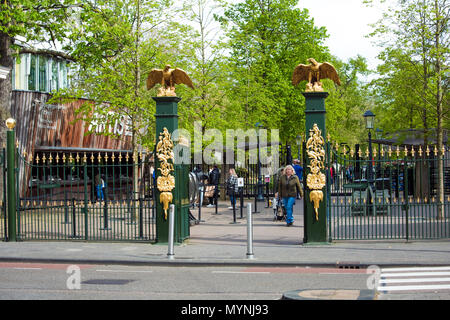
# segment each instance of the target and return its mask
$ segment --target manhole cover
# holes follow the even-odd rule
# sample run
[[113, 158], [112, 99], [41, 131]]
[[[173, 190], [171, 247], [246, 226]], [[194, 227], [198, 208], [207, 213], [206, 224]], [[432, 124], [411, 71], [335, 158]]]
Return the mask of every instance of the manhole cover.
[[375, 298], [374, 291], [370, 290], [356, 290], [334, 289], [320, 289], [316, 290], [299, 290], [287, 292], [283, 294], [282, 299], [285, 300], [374, 300]]
[[87, 280], [82, 282], [82, 284], [101, 285], [124, 285], [134, 281], [135, 280], [121, 279], [90, 279], [92, 280]]

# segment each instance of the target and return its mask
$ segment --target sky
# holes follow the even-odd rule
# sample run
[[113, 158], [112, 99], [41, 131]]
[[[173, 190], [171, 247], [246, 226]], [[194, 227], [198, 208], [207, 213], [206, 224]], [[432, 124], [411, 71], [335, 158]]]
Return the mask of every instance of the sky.
[[376, 22], [381, 16], [381, 11], [375, 8], [369, 8], [364, 5], [361, 0], [299, 0], [299, 7], [308, 9], [310, 17], [314, 18], [315, 25], [326, 27], [329, 37], [325, 43], [330, 50], [330, 53], [339, 58], [345, 62], [350, 58], [359, 54], [367, 59], [369, 68], [374, 69], [379, 62], [376, 57], [380, 49], [373, 44], [371, 39], [365, 38], [372, 30], [368, 24]]

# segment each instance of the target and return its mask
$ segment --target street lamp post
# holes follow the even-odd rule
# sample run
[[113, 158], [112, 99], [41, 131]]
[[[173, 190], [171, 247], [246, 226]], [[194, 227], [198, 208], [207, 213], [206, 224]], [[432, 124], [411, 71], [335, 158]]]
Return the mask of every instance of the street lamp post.
[[369, 131], [368, 133], [369, 145], [369, 163], [368, 168], [369, 172], [368, 177], [368, 182], [373, 185], [373, 165], [372, 160], [373, 156], [372, 149], [372, 142], [371, 131], [374, 127], [374, 121], [375, 115], [369, 110], [368, 109], [363, 115], [365, 119], [366, 127]]
[[296, 138], [296, 142], [298, 149], [297, 148], [298, 154], [298, 155], [297, 159], [301, 161], [299, 162], [303, 162], [301, 160], [301, 149], [302, 137], [301, 135], [297, 135]]
[[263, 184], [261, 172], [260, 153], [260, 140], [259, 138], [260, 128], [264, 126], [259, 122], [258, 121], [255, 125], [257, 133], [257, 176], [258, 174], [257, 183], [257, 201], [264, 201], [263, 190], [262, 191]]
[[376, 137], [378, 141], [378, 158], [377, 171], [380, 175], [381, 173], [381, 143], [380, 141], [382, 137], [383, 130], [379, 128], [377, 128], [376, 131]]

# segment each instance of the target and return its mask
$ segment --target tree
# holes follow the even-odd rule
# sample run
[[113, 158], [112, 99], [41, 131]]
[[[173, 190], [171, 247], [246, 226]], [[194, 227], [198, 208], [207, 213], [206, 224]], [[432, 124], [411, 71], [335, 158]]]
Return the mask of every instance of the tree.
[[[63, 40], [66, 34], [68, 25], [67, 21], [73, 9], [83, 7], [83, 5], [78, 3], [74, 0], [8, 0], [0, 2], [0, 65], [12, 69], [15, 55], [19, 53], [24, 43], [32, 43], [37, 42], [49, 44], [52, 49], [56, 47], [57, 43]], [[0, 116], [2, 123], [11, 113], [11, 72], [6, 80], [0, 80]], [[0, 140], [4, 140], [5, 132], [4, 126], [0, 126], [1, 128]]]
[[[415, 95], [418, 101], [417, 108], [421, 114], [423, 128], [427, 131], [429, 127], [430, 118], [436, 120], [437, 142], [437, 150], [443, 150], [443, 125], [449, 116], [450, 108], [443, 108], [449, 105], [448, 98], [449, 75], [447, 66], [450, 51], [449, 46], [450, 42], [449, 31], [449, 13], [448, 8], [449, 4], [447, 0], [398, 0], [395, 5], [385, 12], [383, 19], [376, 24], [372, 36], [378, 36], [383, 40], [380, 44], [386, 48], [385, 53], [380, 57], [394, 59], [401, 65], [407, 69], [410, 76], [400, 87], [391, 87], [392, 94], [385, 92], [399, 103], [403, 103], [398, 96], [407, 91], [409, 95]], [[443, 157], [438, 166], [438, 191], [440, 203], [438, 217], [443, 218], [444, 184]], [[386, 74], [382, 78], [387, 79], [393, 75], [395, 70]], [[397, 72], [396, 75], [406, 76], [406, 73]], [[366, 4], [374, 2], [366, 0]], [[388, 59], [385, 63], [392, 63]]]
[[297, 0], [247, 0], [241, 3], [229, 5], [219, 20], [226, 31], [229, 38], [230, 54], [230, 81], [229, 100], [242, 115], [239, 119], [243, 128], [253, 128], [255, 123], [260, 122], [269, 128], [279, 128], [282, 140], [294, 141], [295, 136], [299, 133], [304, 115], [303, 109], [304, 101], [301, 91], [293, 87], [291, 83], [292, 72], [298, 63], [306, 63], [307, 58], [314, 57], [319, 60], [327, 60], [330, 56], [323, 44], [326, 34], [325, 28], [319, 28], [315, 26], [307, 11], [296, 8]]
[[[55, 94], [53, 101], [83, 98], [89, 99], [77, 111], [78, 119], [89, 123], [93, 133], [99, 125], [110, 129], [100, 132], [106, 135], [116, 135], [111, 128], [118, 122], [128, 121], [132, 136], [133, 159], [137, 159], [139, 145], [146, 145], [151, 151], [155, 142], [154, 131], [154, 102], [151, 98], [156, 89], [148, 92], [145, 84], [146, 76], [150, 70], [184, 57], [178, 53], [177, 46], [180, 42], [182, 28], [175, 28], [173, 24], [169, 23], [178, 10], [171, 6], [170, 0], [153, 1], [145, 0], [123, 1], [104, 1], [96, 0], [91, 5], [91, 10], [78, 11], [79, 22], [71, 26], [70, 35], [63, 48], [77, 61], [76, 78], [73, 86], [67, 90], [62, 90]], [[137, 166], [134, 166], [134, 189], [136, 198], [138, 189]]]

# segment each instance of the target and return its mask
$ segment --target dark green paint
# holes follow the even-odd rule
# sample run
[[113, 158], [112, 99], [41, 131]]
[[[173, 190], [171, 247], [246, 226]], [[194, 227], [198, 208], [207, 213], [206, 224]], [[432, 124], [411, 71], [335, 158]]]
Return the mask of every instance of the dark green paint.
[[[322, 190], [324, 195], [323, 199], [320, 203], [319, 212], [319, 221], [316, 220], [315, 215], [314, 204], [310, 200], [310, 191], [305, 184], [304, 201], [304, 227], [305, 225], [303, 243], [327, 243], [327, 228], [326, 205], [327, 193], [326, 186]], [[328, 92], [313, 92], [309, 93], [302, 93], [305, 97], [306, 101], [305, 118], [306, 116], [306, 141], [309, 137], [309, 130], [312, 129], [314, 124], [317, 124], [322, 133], [322, 136], [326, 142], [326, 136], [325, 117], [326, 113], [325, 106], [325, 100], [328, 95]], [[308, 157], [306, 157], [304, 162], [305, 174], [305, 178], [310, 173], [310, 169], [308, 166], [310, 162]], [[326, 148], [325, 144], [323, 147]]]

